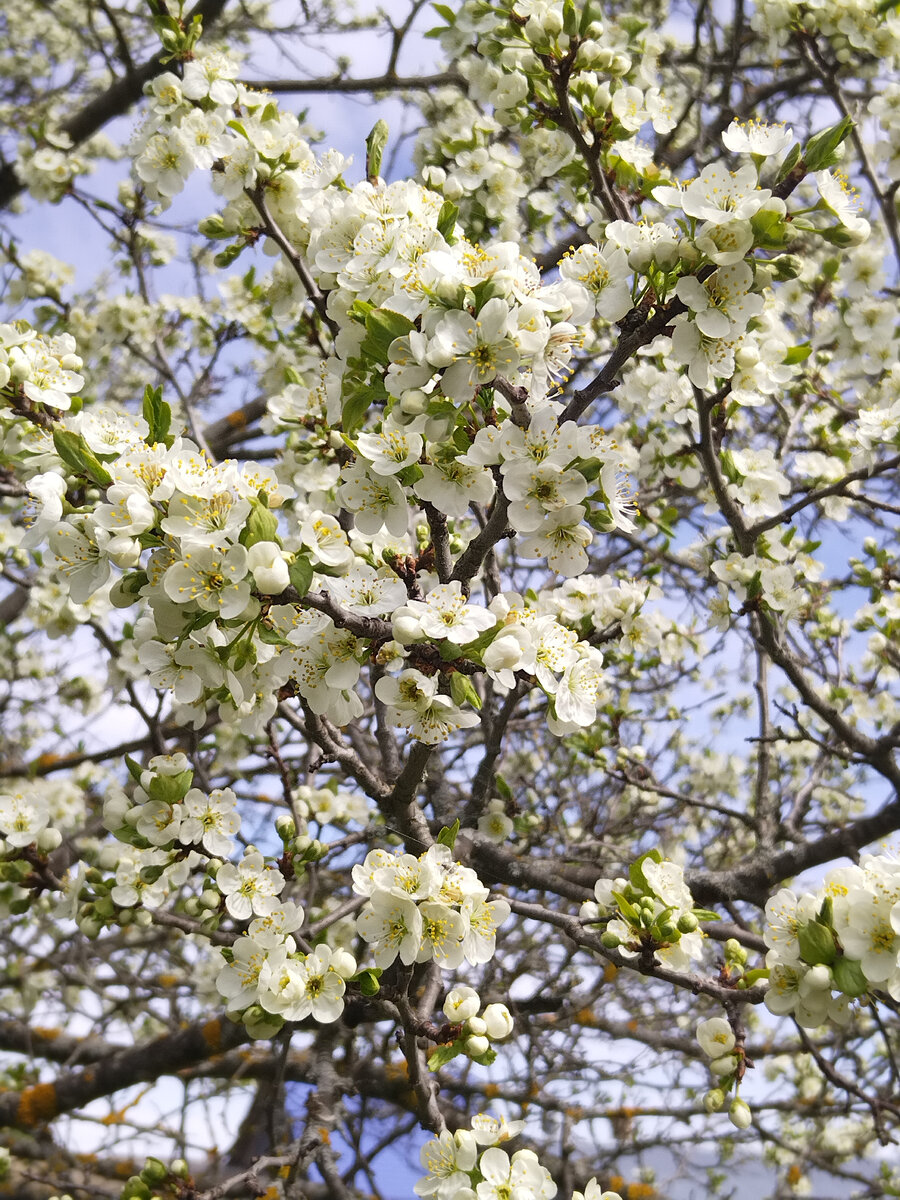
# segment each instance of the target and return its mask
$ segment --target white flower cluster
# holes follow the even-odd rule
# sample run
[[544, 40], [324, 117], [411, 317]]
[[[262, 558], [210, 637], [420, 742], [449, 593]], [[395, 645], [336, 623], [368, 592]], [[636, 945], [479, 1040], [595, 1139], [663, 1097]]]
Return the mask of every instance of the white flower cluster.
[[439, 1047], [429, 1060], [429, 1066], [433, 1069], [449, 1060], [458, 1053], [462, 1053], [475, 1060], [489, 1064], [492, 1060], [491, 1043], [504, 1040], [511, 1034], [514, 1028], [514, 1021], [506, 1005], [492, 1002], [481, 1011], [481, 1000], [475, 989], [467, 986], [457, 986], [449, 992], [443, 1004], [443, 1012], [452, 1025], [460, 1025], [461, 1029], [454, 1041]]
[[182, 846], [200, 845], [208, 856], [225, 857], [231, 854], [241, 821], [236, 809], [236, 797], [231, 788], [214, 789], [208, 795], [191, 785], [192, 775], [186, 756], [180, 753], [155, 756], [144, 770], [130, 800], [121, 792], [111, 792], [104, 805], [104, 825], [120, 839], [142, 847], [170, 848], [177, 843]]
[[[716, 1112], [724, 1106], [727, 1091], [733, 1086], [737, 1091], [743, 1066], [743, 1050], [735, 1054], [736, 1038], [727, 1019], [720, 1017], [714, 1017], [697, 1023], [696, 1036], [702, 1050], [710, 1058], [709, 1069], [719, 1080], [719, 1085], [708, 1092], [704, 1098], [704, 1105], [708, 1112]], [[752, 1121], [752, 1114], [748, 1104], [736, 1094], [729, 1107], [729, 1119], [738, 1130], [748, 1128]]]
[[436, 843], [420, 856], [392, 854], [383, 850], [372, 850], [352, 872], [354, 892], [368, 898], [357, 920], [358, 933], [371, 945], [377, 967], [386, 969], [398, 956], [404, 965], [433, 960], [442, 968], [454, 969], [465, 960], [472, 966], [490, 961], [496, 949], [496, 931], [510, 915], [510, 905], [504, 900], [489, 900], [489, 893], [472, 869], [454, 861], [449, 847]]
[[69, 334], [65, 333], [50, 337], [37, 333], [23, 322], [16, 325], [0, 324], [0, 399], [8, 403], [10, 398], [22, 395], [30, 402], [50, 407], [56, 410], [68, 410], [71, 405], [71, 396], [82, 388], [85, 379], [78, 373], [82, 367], [82, 359], [77, 355], [75, 339]]
[[497, 1144], [516, 1135], [525, 1125], [521, 1121], [509, 1123], [479, 1113], [474, 1119], [470, 1129], [442, 1133], [422, 1147], [420, 1161], [428, 1174], [414, 1184], [414, 1192], [421, 1197], [434, 1197], [438, 1200], [523, 1200], [553, 1200], [557, 1192], [556, 1184], [533, 1152], [525, 1149], [508, 1156]]
[[90, 159], [82, 153], [84, 147], [74, 148], [71, 137], [61, 129], [46, 126], [41, 129], [39, 137], [32, 134], [18, 144], [15, 171], [18, 178], [36, 200], [56, 203], [62, 198], [72, 181], [79, 175], [87, 173], [90, 168]]
[[659, 851], [650, 851], [635, 863], [630, 872], [631, 878], [598, 879], [594, 888], [595, 900], [582, 903], [580, 917], [586, 923], [604, 922], [605, 928], [600, 940], [606, 948], [616, 950], [625, 959], [634, 959], [647, 947], [652, 947], [655, 959], [661, 965], [677, 971], [689, 971], [692, 962], [701, 959], [704, 935], [698, 928], [700, 920], [716, 920], [716, 914], [694, 908], [693, 900], [684, 880], [681, 866], [662, 857]]
[[[719, 600], [711, 606], [714, 623], [721, 629], [728, 628], [730, 621], [729, 595], [733, 595], [742, 605], [749, 599], [762, 599], [772, 612], [781, 614], [786, 619], [794, 615], [808, 603], [808, 594], [804, 586], [819, 580], [824, 565], [803, 549], [803, 544], [794, 545], [789, 535], [786, 540], [766, 540], [764, 553], [744, 556], [735, 551], [711, 563], [711, 572], [719, 582]], [[758, 477], [760, 484], [773, 489], [778, 486], [772, 479], [766, 483]]]
[[280, 905], [266, 905], [267, 912], [251, 921], [246, 935], [239, 937], [229, 949], [226, 963], [218, 973], [215, 984], [230, 1013], [240, 1017], [254, 1037], [270, 1037], [287, 1021], [298, 1021], [310, 1017], [321, 1023], [335, 1022], [343, 1011], [346, 982], [356, 974], [357, 964], [350, 952], [321, 945], [308, 954], [299, 953], [292, 935], [303, 923], [303, 911], [291, 901]]
[[894, 9], [885, 7], [876, 0], [761, 0], [754, 6], [750, 21], [751, 26], [759, 35], [768, 37], [771, 51], [777, 58], [779, 48], [787, 46], [795, 29], [800, 28], [814, 35], [818, 34], [827, 39], [831, 51], [840, 63], [854, 63], [857, 70], [862, 69], [867, 59], [879, 64], [885, 71], [900, 57], [900, 21]]
[[844, 1023], [849, 1019], [849, 1002], [873, 990], [886, 992], [895, 1000], [900, 999], [900, 860], [883, 855], [865, 855], [858, 864], [831, 870], [818, 890], [799, 895], [783, 888], [767, 902], [765, 935], [769, 984], [764, 1003], [774, 1015], [792, 1014], [800, 1025], [813, 1029], [829, 1021]]

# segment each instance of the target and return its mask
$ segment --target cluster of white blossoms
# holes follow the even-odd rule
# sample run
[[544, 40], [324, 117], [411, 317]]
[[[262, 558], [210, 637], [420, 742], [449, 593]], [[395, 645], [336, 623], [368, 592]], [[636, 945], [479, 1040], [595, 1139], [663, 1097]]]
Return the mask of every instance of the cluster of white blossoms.
[[479, 1113], [473, 1118], [470, 1129], [442, 1133], [424, 1145], [420, 1153], [420, 1161], [428, 1174], [414, 1184], [414, 1192], [421, 1197], [434, 1197], [438, 1200], [505, 1200], [510, 1197], [520, 1200], [553, 1200], [558, 1190], [549, 1173], [531, 1150], [518, 1150], [510, 1156], [498, 1145], [519, 1133], [524, 1126], [522, 1121], [508, 1122]]
[[493, 900], [472, 869], [454, 861], [449, 847], [436, 843], [419, 857], [373, 849], [352, 872], [353, 890], [367, 900], [357, 920], [357, 931], [372, 948], [376, 966], [385, 969], [399, 957], [404, 965], [433, 960], [439, 967], [453, 969], [465, 961], [472, 965], [488, 962], [495, 954], [497, 930], [510, 915], [510, 906], [504, 899]]
[[348, 951], [323, 944], [306, 954], [298, 952], [293, 934], [303, 923], [303, 911], [290, 901], [271, 906], [267, 913], [252, 920], [246, 932], [223, 952], [227, 960], [216, 976], [216, 988], [226, 1003], [229, 1014], [243, 1021], [253, 1037], [272, 1037], [285, 1021], [298, 1021], [311, 1017], [322, 1024], [337, 1021], [343, 1011], [346, 982], [358, 973], [356, 961]]
[[492, 1050], [492, 1043], [505, 1040], [514, 1030], [514, 1020], [506, 1005], [501, 1003], [490, 1003], [482, 1009], [481, 1000], [476, 990], [468, 986], [462, 985], [453, 988], [448, 994], [444, 1002], [442, 1011], [452, 1026], [460, 1026], [459, 1031], [452, 1041], [442, 1044], [429, 1058], [429, 1068], [436, 1069], [461, 1053], [478, 1062], [488, 1065], [494, 1060], [495, 1054]]
[[240, 829], [241, 819], [236, 809], [236, 796], [231, 788], [215, 789], [208, 794], [192, 786], [193, 773], [184, 754], [179, 752], [171, 755], [159, 755], [151, 759], [146, 769], [132, 771], [139, 778], [130, 798], [120, 791], [110, 793], [104, 804], [104, 824], [119, 840], [143, 848], [169, 849], [176, 843], [183, 847], [198, 846], [209, 857], [228, 857], [234, 849], [234, 837]]
[[790, 1013], [802, 1025], [812, 1029], [831, 1021], [844, 1023], [850, 1018], [849, 1003], [872, 992], [885, 992], [894, 1000], [900, 999], [900, 861], [886, 855], [864, 855], [859, 864], [833, 869], [816, 891], [799, 895], [783, 888], [767, 902], [765, 936], [769, 985], [764, 1002], [770, 1011], [778, 1015]]
[[879, 64], [879, 69], [888, 70], [900, 55], [900, 21], [895, 10], [875, 0], [761, 0], [754, 7], [750, 20], [751, 27], [759, 34], [768, 37], [772, 53], [777, 55], [779, 49], [788, 46], [797, 28], [826, 39], [833, 54], [842, 63], [854, 63], [857, 70], [865, 69], [867, 63]]
[[70, 334], [64, 333], [49, 337], [38, 333], [21, 321], [17, 324], [0, 324], [0, 398], [5, 400], [13, 393], [23, 397], [26, 401], [59, 410], [69, 410], [72, 400], [72, 395], [80, 390], [85, 380], [78, 373], [84, 364], [77, 354], [75, 340]]
[[695, 907], [680, 865], [663, 858], [659, 851], [654, 850], [641, 857], [630, 869], [630, 878], [599, 878], [594, 886], [595, 900], [583, 902], [580, 912], [581, 921], [590, 925], [602, 922], [605, 927], [600, 939], [605, 948], [617, 951], [625, 960], [637, 958], [645, 949], [651, 949], [656, 961], [661, 965], [677, 971], [689, 971], [692, 962], [701, 959], [704, 935], [699, 928], [700, 921], [717, 919], [717, 914]]
[[[724, 1106], [727, 1091], [733, 1087], [737, 1090], [742, 1072], [743, 1062], [743, 1049], [736, 1051], [736, 1040], [734, 1032], [728, 1020], [721, 1017], [714, 1017], [697, 1023], [696, 1036], [702, 1050], [710, 1058], [709, 1069], [719, 1080], [719, 1085], [709, 1091], [704, 1098], [704, 1105], [708, 1112], [716, 1112]], [[729, 1119], [736, 1128], [745, 1129], [752, 1123], [752, 1114], [748, 1104], [736, 1094], [729, 1105]]]

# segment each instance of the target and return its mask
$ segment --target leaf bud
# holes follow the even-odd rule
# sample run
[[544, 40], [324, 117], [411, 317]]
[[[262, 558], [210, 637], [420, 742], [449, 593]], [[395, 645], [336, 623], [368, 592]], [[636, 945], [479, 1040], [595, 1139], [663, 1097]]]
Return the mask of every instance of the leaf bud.
[[834, 962], [837, 953], [833, 933], [830, 929], [816, 921], [810, 921], [800, 928], [797, 935], [800, 952], [804, 961], [811, 965], [828, 964]]

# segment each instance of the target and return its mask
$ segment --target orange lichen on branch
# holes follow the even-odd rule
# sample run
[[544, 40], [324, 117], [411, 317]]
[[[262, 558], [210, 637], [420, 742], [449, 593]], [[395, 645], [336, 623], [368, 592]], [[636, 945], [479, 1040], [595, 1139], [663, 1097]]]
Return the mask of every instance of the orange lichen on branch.
[[618, 969], [616, 965], [612, 963], [607, 963], [604, 969], [603, 976], [604, 982], [612, 982], [616, 977], [618, 973]]
[[222, 1026], [220, 1018], [213, 1018], [203, 1024], [201, 1028], [201, 1035], [205, 1043], [212, 1052], [217, 1052], [221, 1049], [222, 1043]]
[[100, 1119], [100, 1123], [104, 1125], [111, 1126], [124, 1124], [128, 1110], [133, 1107], [146, 1095], [152, 1090], [152, 1086], [141, 1091], [120, 1110], [114, 1110]]
[[595, 1014], [591, 1008], [587, 1007], [581, 1009], [576, 1013], [574, 1018], [576, 1022], [583, 1026], [593, 1026], [597, 1024], [597, 1019]]
[[486, 1098], [494, 1098], [499, 1095], [500, 1091], [499, 1085], [495, 1083], [488, 1083], [484, 1085], [483, 1093]]
[[657, 1191], [652, 1185], [640, 1182], [636, 1182], [627, 1185], [625, 1192], [626, 1200], [651, 1200], [658, 1195]]
[[56, 1039], [62, 1034], [63, 1030], [58, 1027], [53, 1027], [33, 1026], [31, 1032], [33, 1036], [41, 1040], [48, 1041], [52, 1041]]
[[244, 410], [239, 409], [227, 414], [225, 419], [229, 426], [236, 429], [244, 427], [248, 421]]
[[48, 1083], [34, 1085], [24, 1090], [20, 1096], [17, 1111], [16, 1123], [21, 1126], [30, 1127], [49, 1121], [57, 1114], [57, 1099], [55, 1085]]

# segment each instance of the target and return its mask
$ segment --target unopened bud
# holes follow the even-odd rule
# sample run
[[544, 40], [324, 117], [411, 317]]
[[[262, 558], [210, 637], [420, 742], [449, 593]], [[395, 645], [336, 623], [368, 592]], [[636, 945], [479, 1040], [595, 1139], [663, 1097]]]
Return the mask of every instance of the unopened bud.
[[752, 1113], [748, 1104], [744, 1101], [736, 1097], [732, 1102], [729, 1109], [729, 1118], [732, 1124], [739, 1130], [743, 1130], [749, 1127], [752, 1122]]

